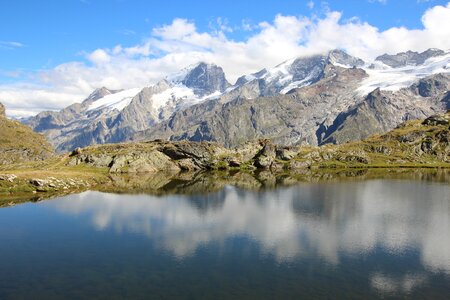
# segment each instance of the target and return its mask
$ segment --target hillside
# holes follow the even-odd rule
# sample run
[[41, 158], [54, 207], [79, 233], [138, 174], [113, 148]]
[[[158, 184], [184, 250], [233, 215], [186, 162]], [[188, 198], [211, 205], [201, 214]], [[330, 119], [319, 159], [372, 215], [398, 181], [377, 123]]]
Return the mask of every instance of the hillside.
[[43, 135], [34, 132], [31, 128], [17, 121], [10, 120], [6, 118], [4, 105], [0, 104], [0, 165], [10, 164], [31, 161], [39, 161], [47, 159], [54, 155], [54, 151], [51, 145], [48, 143]]

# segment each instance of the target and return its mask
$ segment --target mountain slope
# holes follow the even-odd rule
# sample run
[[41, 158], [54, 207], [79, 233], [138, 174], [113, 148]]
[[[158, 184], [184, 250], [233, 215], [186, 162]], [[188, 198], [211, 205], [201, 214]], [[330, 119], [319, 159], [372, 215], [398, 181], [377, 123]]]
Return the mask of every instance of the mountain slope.
[[360, 59], [353, 57], [340, 50], [333, 50], [326, 54], [320, 54], [311, 56], [295, 58], [284, 62], [271, 69], [265, 69], [253, 74], [240, 77], [234, 86], [229, 89], [228, 95], [224, 95], [223, 98], [234, 99], [238, 97], [252, 99], [261, 96], [272, 96], [281, 94], [285, 94], [297, 88], [305, 87], [317, 82], [325, 77], [325, 69], [327, 65], [332, 65], [346, 68], [359, 67], [363, 66], [365, 62]]
[[162, 138], [177, 140], [187, 139], [194, 141], [208, 140], [218, 142], [227, 146], [236, 146], [250, 140], [261, 138], [270, 138], [276, 143], [287, 145], [298, 144], [318, 144], [316, 133], [319, 123], [331, 122], [334, 116], [343, 110], [347, 109], [357, 101], [355, 90], [359, 83], [366, 75], [363, 70], [351, 68], [348, 69], [334, 66], [330, 64], [325, 67], [322, 80], [310, 86], [294, 90], [288, 94], [269, 97], [260, 97], [253, 99], [238, 98], [223, 104], [216, 101], [206, 102], [175, 113], [169, 120], [143, 132], [136, 134], [132, 139], [139, 140]]
[[29, 121], [30, 126], [46, 135], [59, 151], [70, 150], [76, 147], [104, 143], [113, 143], [130, 140], [167, 139], [171, 140], [216, 141], [227, 146], [237, 146], [251, 139], [268, 138], [285, 145], [337, 143], [364, 138], [371, 134], [388, 131], [406, 120], [426, 117], [432, 114], [445, 111], [448, 101], [447, 97], [450, 68], [450, 54], [435, 48], [419, 53], [410, 51], [393, 55], [384, 54], [371, 63], [367, 63], [340, 50], [334, 50], [327, 53], [295, 58], [271, 68], [240, 77], [233, 86], [228, 83], [222, 68], [211, 64], [199, 63], [170, 76], [153, 86], [122, 91], [112, 91], [105, 88], [97, 90], [82, 103], [73, 105], [59, 112], [44, 112]]
[[359, 103], [349, 110], [340, 114], [331, 126], [324, 131], [323, 140], [318, 144], [332, 143], [336, 143], [340, 144], [348, 141], [361, 139], [371, 135], [386, 132], [406, 120], [422, 119], [428, 116], [445, 111], [450, 109], [450, 74], [437, 74], [422, 79], [408, 88], [404, 88], [397, 92], [384, 91], [377, 89], [368, 95], [363, 102]]
[[44, 133], [55, 146], [58, 151], [66, 151], [92, 144], [96, 144], [122, 141], [133, 133], [146, 129], [170, 117], [173, 112], [188, 106], [198, 103], [223, 92], [229, 85], [221, 68], [217, 66], [200, 63], [184, 70], [178, 74], [149, 87], [117, 91], [102, 88], [94, 91], [88, 98], [81, 103], [74, 104], [59, 112], [43, 112], [28, 120], [27, 124], [39, 132]]
[[32, 129], [20, 122], [7, 119], [5, 115], [5, 107], [0, 103], [0, 165], [24, 162], [29, 161], [37, 161], [46, 159], [51, 157], [54, 153], [53, 149], [43, 136], [32, 131]]

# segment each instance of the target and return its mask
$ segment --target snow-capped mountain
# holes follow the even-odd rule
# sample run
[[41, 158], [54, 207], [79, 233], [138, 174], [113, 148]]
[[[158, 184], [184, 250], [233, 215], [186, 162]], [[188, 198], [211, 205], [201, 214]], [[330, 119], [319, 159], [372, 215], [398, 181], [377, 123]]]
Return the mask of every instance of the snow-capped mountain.
[[401, 53], [397, 55], [384, 55], [377, 58], [375, 63], [365, 69], [369, 77], [363, 81], [358, 89], [361, 95], [366, 95], [377, 88], [382, 90], [395, 91], [410, 86], [415, 82], [430, 75], [441, 73], [450, 73], [450, 53], [446, 53], [440, 50], [431, 49], [421, 53], [411, 52]]
[[[221, 67], [212, 64], [200, 63], [190, 66], [152, 86], [116, 91], [102, 88], [95, 91], [81, 103], [74, 104], [59, 112], [43, 112], [27, 122], [37, 131], [43, 132], [59, 150], [70, 150], [76, 147], [97, 143], [118, 142], [131, 139], [165, 138], [172, 139], [213, 140], [232, 146], [258, 137], [269, 137], [285, 144], [340, 142], [355, 136], [362, 137], [374, 131], [364, 129], [366, 133], [347, 134], [348, 138], [334, 134], [347, 118], [345, 114], [374, 97], [373, 90], [379, 91], [377, 95], [385, 99], [390, 99], [386, 105], [398, 106], [399, 115], [377, 129], [388, 129], [404, 119], [423, 117], [433, 112], [445, 109], [445, 92], [448, 76], [436, 78], [436, 74], [446, 74], [450, 72], [450, 54], [434, 48], [421, 53], [411, 51], [394, 55], [382, 55], [373, 62], [365, 62], [340, 50], [334, 50], [327, 53], [290, 59], [272, 68], [267, 68], [255, 73], [240, 77], [233, 86], [229, 84]], [[417, 87], [421, 79], [432, 90], [427, 97], [422, 94], [424, 87]], [[430, 81], [426, 81], [430, 76], [443, 86], [437, 87]], [[401, 98], [404, 103], [397, 103]]]
[[176, 111], [221, 95], [229, 85], [221, 68], [212, 64], [200, 63], [184, 69], [182, 72], [170, 76], [153, 86], [123, 90], [110, 90], [104, 87], [96, 90], [81, 103], [74, 104], [58, 112], [43, 112], [26, 122], [37, 131], [44, 133], [59, 151], [72, 149], [76, 147], [99, 143], [120, 142], [136, 131], [144, 130], [167, 119]]
[[[344, 51], [335, 50], [327, 54], [289, 60], [273, 68], [242, 77], [220, 97], [220, 101], [203, 103], [174, 113], [168, 120], [133, 136], [131, 140], [142, 140], [160, 138], [175, 140], [186, 139], [198, 141], [203, 140], [215, 141], [230, 146], [236, 146], [248, 140], [260, 138], [269, 138], [280, 144], [290, 145], [301, 144], [318, 145], [326, 143], [341, 143], [351, 140], [365, 138], [371, 134], [384, 132], [392, 129], [405, 120], [426, 117], [432, 114], [444, 111], [450, 108], [450, 60], [449, 53], [432, 50], [408, 55], [415, 58], [413, 64], [411, 59], [397, 67], [384, 64], [380, 59], [371, 63], [349, 56]], [[391, 55], [389, 59], [402, 61], [401, 54]]]
[[393, 55], [385, 54], [378, 57], [375, 60], [376, 63], [380, 62], [390, 67], [395, 68], [409, 66], [416, 66], [424, 64], [429, 58], [435, 57], [444, 56], [445, 52], [439, 49], [435, 49], [431, 48], [421, 53], [410, 51], [400, 53]]
[[310, 85], [320, 80], [324, 77], [324, 70], [327, 64], [348, 68], [355, 67], [360, 67], [364, 65], [364, 61], [349, 55], [343, 51], [339, 50], [333, 50], [326, 54], [321, 54], [305, 57], [294, 58], [284, 62], [270, 69], [264, 69], [258, 72], [240, 77], [234, 86], [229, 89], [230, 92], [234, 90], [234, 94], [241, 92], [243, 96], [250, 99], [261, 96], [270, 96], [280, 94], [285, 94], [294, 89]]
[[106, 95], [94, 101], [88, 106], [87, 111], [104, 110], [106, 109], [111, 110], [115, 110], [122, 111], [125, 107], [129, 105], [133, 97], [139, 93], [141, 89], [137, 88], [133, 89], [124, 90]]

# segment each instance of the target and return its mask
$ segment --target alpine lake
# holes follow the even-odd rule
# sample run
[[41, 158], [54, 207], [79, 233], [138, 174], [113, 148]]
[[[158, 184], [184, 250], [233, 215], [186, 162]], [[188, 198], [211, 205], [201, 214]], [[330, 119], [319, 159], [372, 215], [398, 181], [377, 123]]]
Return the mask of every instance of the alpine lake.
[[450, 295], [450, 170], [410, 170], [399, 172], [365, 172], [315, 177], [298, 180], [274, 178], [265, 180], [248, 174], [232, 174], [228, 181], [217, 181], [204, 174], [191, 180], [160, 181], [160, 188], [149, 192], [145, 188], [109, 191], [90, 191], [47, 199], [25, 199], [0, 208], [0, 299], [381, 299], [448, 299]]

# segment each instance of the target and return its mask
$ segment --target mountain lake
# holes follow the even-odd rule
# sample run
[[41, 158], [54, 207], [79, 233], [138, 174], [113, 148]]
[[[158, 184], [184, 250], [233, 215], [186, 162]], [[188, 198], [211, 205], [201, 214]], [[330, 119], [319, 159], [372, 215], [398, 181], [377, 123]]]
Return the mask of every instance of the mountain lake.
[[0, 209], [0, 299], [279, 299], [447, 299], [450, 295], [450, 182], [432, 177], [405, 176], [387, 179], [379, 178], [305, 182], [287, 186], [253, 190], [226, 184], [220, 191], [157, 195], [89, 191], [38, 202], [27, 202]]

